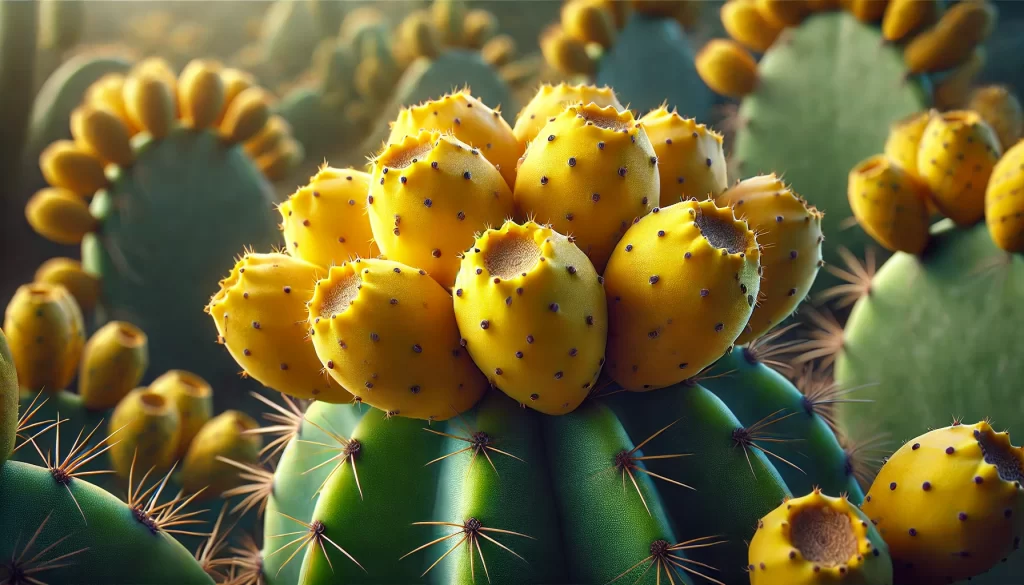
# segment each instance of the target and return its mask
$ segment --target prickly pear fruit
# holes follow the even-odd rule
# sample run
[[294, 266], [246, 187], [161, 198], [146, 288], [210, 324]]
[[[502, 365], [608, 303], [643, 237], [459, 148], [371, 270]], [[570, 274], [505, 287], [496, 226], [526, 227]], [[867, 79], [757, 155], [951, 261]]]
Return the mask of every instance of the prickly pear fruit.
[[499, 27], [497, 17], [492, 13], [487, 10], [481, 9], [468, 10], [464, 18], [463, 27], [462, 46], [478, 50], [489, 40], [494, 36]]
[[255, 86], [241, 91], [229, 104], [218, 127], [221, 135], [225, 140], [231, 143], [240, 143], [245, 142], [256, 136], [263, 129], [270, 117], [269, 103], [270, 97], [265, 89]]
[[125, 76], [119, 73], [111, 73], [103, 76], [87, 88], [84, 98], [83, 103], [90, 106], [107, 111], [128, 125], [130, 135], [136, 134], [141, 129], [133, 124], [127, 114], [123, 96], [123, 89], [125, 81]]
[[213, 410], [212, 389], [207, 381], [193, 373], [182, 370], [170, 370], [161, 375], [150, 383], [149, 390], [166, 398], [178, 413], [180, 430], [174, 458], [179, 459], [184, 457], [192, 441], [202, 427], [210, 420]]
[[207, 422], [194, 437], [181, 465], [180, 483], [186, 493], [195, 493], [204, 488], [201, 499], [208, 499], [216, 497], [244, 482], [239, 476], [238, 468], [217, 458], [222, 457], [241, 463], [254, 465], [258, 463], [262, 440], [260, 435], [250, 432], [259, 428], [259, 424], [246, 414], [236, 410], [228, 410]]
[[577, 246], [587, 254], [597, 271], [602, 273], [616, 243], [635, 218], [644, 216], [657, 205], [660, 189], [656, 155], [644, 128], [628, 110], [620, 111], [613, 106], [602, 107], [594, 103], [566, 108], [545, 125], [536, 139], [531, 142], [521, 162], [515, 188], [516, 203], [521, 214], [531, 213], [540, 224], [549, 224], [559, 233], [573, 237]]
[[970, 425], [958, 424], [931, 431], [906, 443], [889, 458], [878, 473], [861, 508], [877, 527], [888, 544], [893, 560], [896, 584], [935, 585], [968, 579], [988, 570], [1018, 547], [1024, 528], [1024, 455], [1021, 448], [1011, 445], [1008, 434], [995, 432], [987, 421]]
[[891, 42], [899, 42], [918, 30], [933, 23], [938, 13], [938, 4], [936, 0], [890, 0], [886, 7], [882, 20], [882, 35], [885, 40]]
[[984, 217], [984, 193], [993, 167], [1001, 154], [1001, 148], [991, 127], [975, 112], [959, 110], [940, 113], [933, 113], [919, 145], [917, 164], [918, 174], [930, 190], [936, 207], [945, 215], [961, 226], [969, 226]]
[[525, 152], [528, 144], [535, 139], [545, 125], [569, 106], [593, 103], [601, 107], [612, 106], [617, 110], [624, 109], [611, 88], [606, 86], [599, 87], [583, 84], [571, 84], [563, 82], [556, 85], [542, 84], [535, 95], [518, 114], [513, 130], [520, 147], [520, 153]]
[[584, 43], [594, 43], [606, 49], [613, 47], [617, 32], [614, 21], [614, 17], [608, 9], [597, 0], [571, 0], [563, 5], [561, 13], [561, 22], [567, 35]]
[[80, 243], [85, 235], [98, 229], [98, 221], [91, 214], [87, 203], [83, 198], [62, 188], [44, 188], [33, 195], [26, 205], [25, 212], [27, 221], [37, 233], [56, 243], [71, 245]]
[[382, 253], [389, 259], [423, 269], [447, 290], [451, 288], [459, 269], [461, 253], [472, 245], [476, 234], [489, 227], [500, 225], [515, 212], [515, 204], [512, 192], [497, 169], [475, 148], [452, 136], [436, 131], [422, 131], [387, 145], [374, 161], [366, 207], [374, 237]]
[[731, 0], [724, 3], [720, 10], [720, 15], [725, 31], [734, 39], [749, 49], [761, 53], [766, 52], [782, 31], [784, 27], [774, 23], [761, 14], [756, 0]]
[[224, 109], [225, 103], [225, 91], [223, 79], [220, 75], [221, 64], [210, 60], [196, 59], [186, 65], [179, 78], [177, 88], [178, 105], [181, 111], [181, 121], [185, 126], [196, 129], [206, 128], [213, 125]]
[[848, 199], [854, 216], [863, 229], [887, 250], [918, 254], [922, 252], [930, 239], [929, 230], [928, 191], [920, 181], [894, 163], [884, 155], [875, 155], [861, 162], [850, 171], [848, 178]]
[[123, 479], [128, 479], [135, 458], [135, 470], [144, 473], [152, 468], [157, 473], [168, 470], [174, 462], [180, 431], [180, 418], [173, 404], [165, 397], [146, 388], [137, 388], [128, 393], [116, 406], [109, 422], [108, 434], [115, 434], [110, 445], [109, 454], [112, 467], [116, 474]]
[[134, 160], [134, 154], [130, 142], [130, 131], [124, 121], [115, 114], [102, 108], [85, 104], [75, 109], [70, 115], [70, 128], [76, 144], [103, 161], [123, 166], [130, 166]]
[[330, 376], [351, 391], [361, 401], [394, 415], [429, 420], [445, 420], [472, 407], [488, 388], [487, 381], [461, 346], [452, 297], [424, 271], [390, 260], [365, 258], [331, 268], [326, 278], [317, 282], [308, 310], [310, 333], [317, 354]]
[[407, 15], [398, 28], [396, 48], [401, 47], [408, 56], [408, 61], [419, 57], [436, 58], [442, 49], [438, 32], [433, 26], [430, 13], [426, 10], [416, 10]]
[[467, 8], [465, 0], [437, 0], [431, 4], [431, 10], [435, 27], [440, 31], [442, 42], [449, 46], [458, 46], [462, 40], [463, 29]]
[[693, 119], [681, 117], [675, 110], [671, 111], [663, 106], [648, 113], [640, 119], [651, 142], [658, 160], [658, 169], [660, 177], [660, 206], [665, 207], [691, 197], [699, 199], [718, 196], [727, 186], [727, 171], [721, 135]]
[[219, 128], [230, 105], [238, 95], [256, 84], [256, 79], [248, 72], [232, 68], [221, 68], [220, 73], [224, 90], [224, 98], [221, 110], [214, 122]]
[[713, 39], [704, 46], [695, 58], [697, 72], [710, 89], [721, 95], [738, 99], [754, 91], [758, 82], [757, 63], [747, 51], [735, 41], [724, 39]]
[[943, 73], [941, 78], [937, 81], [933, 91], [933, 106], [941, 110], [948, 110], [965, 108], [976, 80], [987, 62], [987, 52], [984, 45], [978, 45], [966, 61], [947, 73]]
[[831, 497], [816, 489], [807, 495], [797, 498], [788, 498], [777, 508], [760, 520], [750, 545], [748, 570], [751, 585], [814, 585], [830, 583], [847, 583], [859, 585], [892, 585], [893, 569], [887, 545], [864, 513], [844, 497]]
[[584, 43], [570, 36], [557, 24], [553, 24], [545, 29], [540, 36], [539, 42], [542, 54], [548, 65], [557, 71], [566, 75], [592, 75], [596, 72], [597, 64], [596, 60], [590, 56]]
[[733, 208], [735, 216], [744, 221], [757, 235], [756, 241], [760, 249], [760, 264], [764, 271], [759, 288], [759, 299], [747, 324], [736, 343], [745, 344], [765, 334], [792, 314], [813, 285], [821, 264], [823, 235], [821, 225], [823, 214], [784, 184], [774, 173], [739, 181], [715, 199], [716, 204]]
[[498, 111], [492, 109], [473, 96], [467, 88], [418, 105], [403, 109], [392, 124], [388, 143], [399, 143], [407, 136], [417, 136], [420, 130], [429, 130], [452, 134], [459, 140], [475, 148], [498, 169], [510, 188], [515, 184], [516, 166], [520, 153], [516, 138], [511, 128]]
[[87, 312], [91, 311], [95, 305], [100, 293], [100, 283], [96, 277], [84, 271], [80, 262], [71, 258], [57, 257], [45, 261], [37, 270], [34, 276], [34, 281], [45, 283], [62, 285], [71, 293], [82, 311]]
[[253, 137], [244, 143], [243, 148], [250, 157], [257, 158], [279, 149], [279, 146], [290, 137], [291, 128], [287, 121], [279, 115], [273, 115], [268, 120], [262, 130]]
[[887, 3], [891, 0], [840, 0], [840, 3], [856, 18], [862, 22], [869, 24], [875, 23], [879, 21], [883, 18]]
[[986, 1], [955, 3], [943, 14], [937, 24], [908, 43], [904, 51], [904, 61], [910, 74], [949, 70], [966, 61], [974, 50], [991, 32], [996, 18], [997, 10], [992, 4]]
[[40, 170], [46, 182], [53, 186], [83, 197], [91, 196], [99, 189], [105, 187], [107, 183], [102, 162], [94, 156], [84, 147], [67, 140], [59, 140], [49, 145], [40, 155]]
[[1024, 140], [1007, 151], [994, 167], [985, 193], [985, 214], [987, 226], [991, 236], [996, 245], [1009, 252], [1024, 252], [1024, 169]]
[[502, 34], [496, 36], [487, 42], [480, 50], [481, 56], [485, 62], [495, 68], [502, 68], [512, 62], [516, 52], [516, 47], [515, 40], [510, 36], [506, 34]]
[[718, 207], [714, 202], [688, 200], [655, 211], [636, 222], [617, 244], [604, 273], [609, 315], [608, 372], [613, 379], [628, 390], [641, 391], [666, 387], [694, 376], [722, 356], [742, 332], [751, 315], [760, 284], [760, 254], [754, 233], [745, 222], [735, 219], [732, 207]]
[[1004, 151], [1015, 145], [1021, 138], [1024, 133], [1024, 113], [1020, 102], [1015, 95], [1004, 86], [993, 85], [975, 89], [968, 102], [967, 109], [978, 113], [995, 132]]
[[83, 349], [78, 379], [78, 391], [86, 408], [93, 410], [104, 410], [112, 408], [129, 392], [136, 387], [144, 375], [149, 359], [147, 337], [143, 331], [130, 323], [119, 321], [111, 321], [101, 328], [88, 340]]
[[8, 342], [21, 386], [31, 391], [57, 392], [67, 387], [74, 377], [85, 341], [84, 325], [81, 311], [71, 295], [63, 286], [44, 283], [34, 283], [18, 287], [6, 309], [3, 329], [6, 333]]
[[220, 281], [220, 289], [207, 306], [207, 312], [214, 319], [221, 341], [247, 374], [269, 388], [302, 399], [315, 399], [333, 403], [345, 402], [351, 397], [325, 373], [308, 339], [305, 325], [306, 305], [313, 282], [326, 270], [301, 259], [278, 253], [266, 254], [248, 253], [238, 261], [228, 277]]
[[301, 187], [277, 208], [282, 215], [282, 229], [289, 254], [325, 268], [359, 257], [376, 257], [379, 251], [374, 241], [365, 209], [366, 196], [369, 190], [370, 178], [369, 174], [351, 168], [339, 169], [323, 166], [307, 185]]
[[793, 27], [798, 26], [810, 12], [810, 8], [806, 0], [756, 0], [756, 5], [761, 14], [768, 23], [776, 27]]
[[176, 102], [172, 87], [168, 80], [151, 73], [141, 72], [130, 75], [124, 83], [124, 100], [126, 113], [130, 122], [135, 126], [147, 132], [156, 139], [164, 138], [170, 130], [176, 115]]
[[509, 221], [500, 228], [485, 231], [463, 258], [455, 287], [455, 315], [468, 352], [493, 385], [521, 403], [546, 414], [565, 414], [577, 408], [591, 390], [603, 365], [607, 328], [607, 310], [603, 282], [586, 255], [564, 235], [532, 222], [522, 225]]
[[2, 329], [0, 329], [0, 467], [7, 460], [14, 448], [19, 418], [19, 386], [13, 357], [7, 343], [7, 339]]
[[914, 114], [891, 124], [884, 148], [883, 153], [905, 171], [914, 176], [918, 176], [917, 161], [917, 153], [926, 128], [931, 120], [932, 112], [927, 111]]

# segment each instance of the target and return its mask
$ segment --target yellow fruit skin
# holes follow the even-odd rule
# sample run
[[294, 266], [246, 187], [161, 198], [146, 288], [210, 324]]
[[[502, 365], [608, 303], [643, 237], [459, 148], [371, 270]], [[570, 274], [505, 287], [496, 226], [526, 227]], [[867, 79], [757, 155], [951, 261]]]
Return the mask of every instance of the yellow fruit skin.
[[[463, 259], [455, 290], [455, 315], [468, 352], [493, 385], [522, 404], [546, 414], [557, 415], [571, 412], [584, 400], [594, 385], [603, 364], [607, 332], [607, 310], [603, 282], [586, 255], [564, 235], [532, 222], [521, 225], [510, 221], [500, 228], [484, 232]], [[527, 242], [519, 245], [529, 251], [521, 262], [509, 262], [515, 257], [511, 242]]]
[[720, 10], [720, 16], [725, 30], [732, 38], [752, 51], [763, 53], [769, 49], [784, 28], [771, 21], [761, 14], [757, 0], [730, 0], [723, 4]]
[[972, 94], [966, 109], [976, 112], [992, 127], [998, 137], [1003, 150], [1009, 149], [1019, 141], [1024, 133], [1024, 113], [1020, 102], [1015, 95], [1004, 86], [993, 85], [976, 89]]
[[140, 128], [133, 124], [128, 115], [124, 100], [123, 91], [125, 76], [121, 74], [107, 74], [89, 86], [85, 93], [84, 104], [107, 111], [127, 124], [130, 136], [139, 132]]
[[481, 9], [472, 9], [467, 12], [463, 20], [463, 28], [462, 45], [469, 48], [478, 50], [489, 40], [494, 36], [499, 27], [499, 24], [496, 16], [487, 10]]
[[543, 31], [540, 37], [540, 46], [543, 57], [549, 66], [559, 72], [566, 75], [592, 75], [596, 72], [597, 62], [589, 54], [584, 43], [570, 36], [558, 25], [552, 25]]
[[59, 140], [49, 145], [40, 155], [40, 169], [45, 180], [52, 186], [62, 188], [81, 196], [90, 196], [107, 185], [102, 162], [82, 147], [68, 140]]
[[322, 371], [322, 367], [308, 339], [305, 324], [305, 304], [317, 278], [326, 272], [323, 268], [300, 259], [278, 253], [264, 254], [247, 254], [237, 262], [230, 275], [220, 282], [220, 289], [210, 302], [206, 310], [214, 320], [223, 344], [248, 375], [270, 388], [300, 399], [315, 399], [332, 403], [347, 402], [351, 397]]
[[147, 132], [156, 139], [163, 138], [170, 130], [176, 116], [176, 102], [172, 87], [167, 80], [154, 74], [139, 73], [126, 78], [123, 91], [126, 114], [133, 125]]
[[80, 309], [68, 291], [61, 285], [42, 283], [32, 283], [18, 288], [6, 308], [3, 328], [11, 351], [21, 387], [33, 391], [57, 392], [67, 387], [74, 377], [85, 341], [85, 330]]
[[70, 118], [71, 131], [77, 145], [104, 161], [123, 166], [130, 166], [135, 158], [130, 143], [130, 132], [124, 121], [113, 113], [98, 107], [83, 105], [73, 111]]
[[718, 196], [727, 186], [727, 173], [722, 136], [693, 119], [685, 118], [663, 106], [648, 113], [640, 119], [657, 156], [660, 181], [660, 206], [665, 207], [691, 197], [699, 199]]
[[391, 127], [388, 143], [400, 142], [407, 136], [417, 136], [421, 129], [453, 134], [457, 139], [476, 148], [498, 169], [510, 188], [515, 184], [516, 164], [520, 154], [518, 144], [510, 126], [499, 113], [481, 102], [465, 89], [422, 104], [403, 109]]
[[[884, 543], [863, 512], [845, 498], [830, 497], [816, 490], [805, 496], [786, 500], [777, 508], [761, 519], [749, 547], [749, 572], [751, 585], [820, 585], [838, 583], [850, 585], [891, 585], [893, 581], [892, 563]], [[847, 519], [855, 542], [856, 552], [842, 564], [832, 564], [808, 559], [798, 548], [793, 536], [794, 524], [802, 514], [819, 510], [826, 518]]]
[[810, 8], [805, 0], [756, 0], [757, 8], [765, 20], [772, 26], [776, 28], [799, 26], [809, 13]]
[[[643, 391], [666, 387], [692, 377], [722, 356], [742, 332], [751, 315], [760, 284], [759, 253], [754, 234], [743, 222], [735, 220], [731, 208], [718, 208], [713, 201], [700, 202], [689, 200], [660, 209], [642, 218], [629, 229], [615, 248], [604, 274], [609, 316], [607, 371], [615, 381], [628, 390]], [[715, 247], [701, 232], [698, 221], [716, 241], [729, 237], [731, 252]]]
[[925, 111], [910, 116], [892, 124], [884, 146], [883, 154], [911, 175], [918, 176], [917, 161], [917, 155], [920, 143], [926, 128], [931, 119], [932, 113]]
[[366, 211], [365, 203], [370, 183], [370, 175], [352, 168], [338, 169], [325, 166], [313, 177], [308, 185], [300, 188], [278, 207], [282, 217], [282, 229], [289, 254], [325, 268], [359, 257], [376, 257], [379, 251], [374, 241]]
[[98, 226], [97, 220], [92, 216], [84, 199], [62, 188], [45, 188], [34, 194], [26, 205], [25, 212], [27, 221], [37, 233], [56, 243], [72, 245], [80, 243], [85, 235], [96, 230]]
[[977, 113], [968, 111], [951, 111], [933, 114], [919, 145], [917, 163], [918, 174], [930, 190], [936, 207], [945, 215], [961, 226], [971, 225], [984, 217], [985, 190], [994, 165], [1001, 155], [1001, 148], [993, 131]]
[[849, 0], [848, 10], [860, 21], [866, 23], [875, 23], [883, 18], [889, 0]]
[[175, 458], [180, 459], [184, 457], [193, 439], [210, 419], [213, 412], [212, 389], [206, 381], [195, 374], [182, 370], [170, 370], [152, 381], [149, 386], [149, 390], [164, 397], [173, 405], [179, 416], [180, 422], [180, 431], [177, 446], [175, 450]]
[[258, 135], [270, 118], [269, 98], [265, 90], [259, 87], [249, 87], [238, 94], [228, 105], [219, 126], [220, 134], [228, 141], [234, 143], [245, 142]]
[[451, 296], [422, 270], [389, 260], [364, 259], [331, 268], [328, 276], [317, 283], [309, 308], [309, 327], [317, 354], [329, 374], [353, 393], [358, 400], [394, 415], [417, 419], [445, 420], [472, 407], [488, 388], [486, 379], [462, 347]]
[[953, 4], [941, 17], [936, 25], [913, 39], [904, 49], [904, 60], [910, 74], [939, 71], [951, 69], [968, 60], [973, 50], [990, 34], [996, 18], [996, 9], [988, 1], [960, 2]]
[[229, 68], [222, 68], [220, 74], [224, 90], [224, 96], [222, 106], [220, 112], [215, 120], [215, 124], [219, 127], [232, 101], [241, 93], [247, 89], [255, 85], [256, 81], [251, 74], [237, 69]]
[[935, 86], [934, 92], [933, 106], [940, 110], [964, 109], [968, 102], [977, 77], [984, 67], [987, 60], [987, 53], [984, 45], [978, 45], [972, 52], [968, 59], [951, 71], [943, 75], [941, 79]]
[[472, 245], [477, 233], [492, 226], [500, 225], [514, 214], [515, 204], [511, 191], [496, 168], [478, 150], [455, 138], [436, 131], [423, 131], [390, 144], [375, 160], [372, 171], [367, 206], [372, 233], [381, 251], [387, 258], [425, 270], [447, 290], [453, 285], [460, 263], [459, 255]]
[[561, 23], [567, 35], [583, 43], [595, 43], [606, 49], [613, 47], [617, 31], [612, 13], [597, 0], [571, 0], [564, 4], [561, 13]]
[[985, 197], [985, 211], [987, 227], [994, 242], [1001, 248], [1010, 252], [1024, 252], [1024, 169], [1024, 140], [1007, 151], [995, 166], [987, 187]]
[[7, 460], [14, 448], [18, 429], [19, 413], [19, 385], [14, 362], [4, 331], [0, 328], [0, 466]]
[[912, 254], [921, 254], [930, 239], [929, 229], [928, 190], [919, 180], [883, 155], [875, 155], [861, 162], [850, 171], [848, 178], [848, 199], [854, 216], [862, 228], [882, 246], [893, 252], [900, 251]]
[[606, 86], [601, 87], [583, 84], [571, 84], [563, 82], [556, 85], [542, 84], [530, 102], [519, 113], [512, 131], [518, 141], [521, 155], [525, 151], [530, 141], [534, 140], [545, 125], [554, 117], [561, 113], [569, 106], [593, 103], [601, 107], [612, 106], [617, 110], [624, 109], [612, 89]]
[[934, 22], [938, 12], [938, 6], [936, 0], [891, 0], [886, 7], [882, 20], [882, 35], [885, 40], [892, 42], [899, 42], [915, 31]]
[[272, 115], [259, 133], [244, 144], [243, 148], [250, 157], [257, 157], [272, 152], [279, 147], [282, 142], [287, 139], [291, 131], [290, 125], [280, 115]]
[[119, 477], [125, 480], [129, 478], [134, 457], [134, 476], [138, 477], [152, 469], [155, 475], [167, 471], [175, 461], [175, 450], [179, 441], [180, 425], [179, 416], [173, 405], [165, 398], [145, 388], [137, 388], [128, 393], [118, 404], [110, 418], [108, 433], [113, 435], [109, 441], [110, 448], [108, 452], [112, 468]]
[[696, 56], [695, 63], [698, 74], [711, 90], [721, 95], [738, 99], [756, 90], [758, 78], [757, 64], [751, 55], [740, 45], [734, 41], [723, 39], [713, 39], [704, 46]]
[[83, 349], [78, 380], [78, 391], [86, 408], [93, 410], [105, 410], [114, 407], [128, 392], [137, 387], [143, 376], [148, 365], [149, 357], [147, 336], [142, 330], [127, 322], [110, 321], [90, 337]]
[[516, 204], [521, 216], [531, 215], [538, 223], [549, 224], [559, 233], [573, 237], [577, 246], [586, 253], [598, 272], [602, 273], [616, 243], [635, 218], [644, 216], [658, 204], [660, 192], [657, 157], [644, 128], [628, 110], [620, 111], [613, 106], [601, 107], [595, 104], [568, 107], [542, 128], [537, 138], [531, 142], [521, 161], [515, 189]]
[[263, 444], [260, 436], [250, 431], [259, 428], [259, 424], [249, 416], [237, 410], [227, 410], [209, 421], [199, 430], [181, 464], [180, 482], [185, 493], [193, 493], [206, 488], [197, 500], [208, 500], [221, 495], [226, 491], [244, 484], [245, 480], [239, 477], [239, 468], [217, 459], [223, 457], [243, 464], [256, 465], [259, 461], [259, 452]]
[[737, 218], [744, 220], [757, 235], [756, 241], [760, 248], [760, 264], [764, 271], [760, 283], [758, 301], [743, 332], [736, 340], [735, 344], [745, 344], [758, 338], [790, 316], [809, 292], [820, 269], [822, 258], [821, 246], [824, 239], [821, 226], [823, 214], [790, 189], [774, 174], [753, 177], [739, 182], [716, 198], [716, 205], [732, 207]]
[[514, 39], [510, 36], [506, 34], [502, 34], [496, 36], [488, 41], [480, 50], [482, 59], [494, 68], [502, 68], [511, 63], [516, 51], [516, 44]]
[[100, 293], [100, 284], [96, 277], [84, 271], [80, 262], [71, 258], [57, 257], [45, 261], [37, 270], [34, 276], [34, 282], [38, 282], [62, 285], [71, 293], [82, 311], [87, 312], [91, 311], [95, 306]]
[[[936, 585], [955, 582], [978, 575], [988, 570], [1015, 549], [1024, 531], [1024, 494], [1020, 482], [1024, 477], [1024, 457], [1019, 447], [1011, 446], [1007, 433], [996, 433], [986, 421], [971, 425], [959, 424], [931, 431], [906, 443], [882, 465], [861, 508], [875, 524], [888, 544], [893, 560], [896, 582], [920, 585]], [[994, 453], [1004, 470], [984, 460]]]
[[226, 103], [224, 82], [220, 74], [220, 65], [215, 62], [197, 59], [189, 63], [182, 72], [178, 82], [178, 101], [182, 114], [182, 122], [189, 127], [198, 129], [212, 126], [220, 116]]

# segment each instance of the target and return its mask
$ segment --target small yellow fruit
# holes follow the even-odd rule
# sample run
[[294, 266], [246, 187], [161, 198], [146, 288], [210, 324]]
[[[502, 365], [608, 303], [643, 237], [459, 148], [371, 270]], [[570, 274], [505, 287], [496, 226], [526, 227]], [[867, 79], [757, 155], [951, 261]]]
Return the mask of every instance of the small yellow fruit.
[[1024, 140], [1007, 151], [995, 166], [988, 184], [985, 196], [985, 213], [987, 226], [993, 240], [997, 246], [1009, 252], [1024, 252]]
[[167, 471], [175, 461], [175, 454], [180, 432], [180, 418], [172, 403], [163, 396], [144, 388], [138, 388], [128, 393], [118, 404], [111, 417], [107, 431], [112, 437], [108, 452], [112, 468], [120, 478], [127, 480], [132, 473], [137, 477], [152, 470], [155, 475]]
[[705, 45], [697, 55], [695, 62], [698, 73], [710, 89], [721, 95], [738, 99], [756, 90], [758, 79], [757, 64], [751, 55], [735, 41], [722, 39], [714, 39]]
[[179, 459], [184, 457], [193, 439], [212, 416], [213, 406], [212, 389], [207, 381], [192, 373], [182, 370], [169, 370], [150, 383], [149, 390], [166, 398], [177, 411], [180, 419], [180, 430], [178, 444], [175, 451], [175, 458]]
[[929, 230], [928, 191], [919, 180], [894, 163], [884, 155], [876, 155], [861, 162], [850, 171], [848, 179], [848, 199], [855, 218], [864, 230], [881, 245], [892, 252], [900, 251], [911, 254], [921, 254], [930, 239]]
[[147, 336], [141, 329], [127, 322], [111, 321], [94, 333], [84, 346], [78, 378], [78, 392], [86, 408], [93, 410], [105, 410], [113, 407], [141, 381], [149, 362]]

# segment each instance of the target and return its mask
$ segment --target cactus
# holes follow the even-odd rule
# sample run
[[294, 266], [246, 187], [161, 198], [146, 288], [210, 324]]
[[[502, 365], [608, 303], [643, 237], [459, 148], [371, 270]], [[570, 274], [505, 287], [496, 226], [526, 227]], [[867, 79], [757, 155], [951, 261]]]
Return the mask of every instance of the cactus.
[[70, 258], [57, 257], [49, 259], [39, 266], [32, 281], [63, 286], [69, 291], [84, 314], [89, 313], [94, 309], [99, 295], [99, 282], [96, 277], [84, 271], [80, 262]]
[[11, 347], [20, 385], [32, 391], [56, 392], [67, 386], [74, 377], [85, 340], [85, 334], [81, 311], [67, 289], [60, 285], [38, 283], [20, 286], [6, 309], [3, 329], [7, 332], [8, 343]]
[[837, 582], [846, 582], [867, 585], [887, 585], [892, 583], [893, 568], [886, 543], [864, 513], [844, 498], [829, 497], [817, 489], [804, 497], [788, 499], [771, 513], [759, 521], [758, 528], [750, 545], [750, 585], [798, 585]]
[[14, 450], [19, 420], [19, 388], [16, 369], [7, 341], [6, 335], [0, 329], [0, 468]]
[[1024, 459], [1020, 447], [1012, 446], [1007, 432], [996, 432], [987, 421], [965, 426], [955, 419], [953, 425], [931, 431], [909, 441], [887, 460], [875, 480], [864, 502], [863, 510], [888, 543], [893, 559], [895, 582], [929, 585], [972, 579], [994, 567], [1019, 547], [1024, 526], [1024, 498], [1020, 483], [1024, 480]]

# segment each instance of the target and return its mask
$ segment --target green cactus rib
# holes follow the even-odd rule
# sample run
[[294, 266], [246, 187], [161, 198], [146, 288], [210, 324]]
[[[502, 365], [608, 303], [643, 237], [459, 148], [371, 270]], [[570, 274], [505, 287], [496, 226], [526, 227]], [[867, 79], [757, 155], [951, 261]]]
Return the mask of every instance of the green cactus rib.
[[763, 421], [772, 423], [770, 433], [781, 441], [773, 445], [773, 453], [791, 464], [775, 459], [776, 467], [794, 494], [807, 494], [816, 486], [828, 494], [846, 493], [851, 502], [858, 505], [863, 501], [864, 494], [854, 475], [847, 456], [828, 423], [815, 409], [815, 405], [778, 372], [757, 361], [756, 354], [746, 347], [739, 347], [718, 361], [711, 373], [700, 383], [729, 405], [738, 418], [748, 426]]
[[614, 46], [599, 60], [596, 78], [596, 84], [614, 87], [621, 102], [635, 111], [645, 113], [666, 102], [669, 109], [676, 108], [687, 116], [701, 120], [710, 119], [714, 96], [697, 74], [694, 54], [679, 23], [675, 19], [650, 17], [634, 12], [625, 28], [618, 34]]
[[264, 250], [282, 244], [273, 215], [273, 190], [239, 146], [225, 146], [213, 132], [178, 128], [165, 138], [136, 145], [136, 161], [129, 169], [119, 169], [112, 178], [112, 186], [96, 195], [90, 209], [102, 224], [98, 233], [87, 235], [82, 248], [84, 268], [101, 279], [101, 306], [97, 308], [101, 321], [117, 319], [130, 322], [148, 332], [151, 359], [148, 377], [173, 369], [185, 368], [208, 380], [215, 389], [215, 410], [224, 411], [236, 400], [231, 389], [240, 387], [237, 366], [225, 352], [202, 349], [213, 345], [218, 333], [209, 318], [197, 309], [209, 301], [208, 283], [221, 279], [223, 267], [210, 259], [230, 257], [246, 246]]
[[[1024, 343], [1024, 258], [1004, 252], [995, 247], [984, 223], [964, 230], [946, 219], [932, 227], [933, 239], [921, 257], [897, 253], [878, 270], [871, 285], [871, 293], [856, 303], [843, 333], [843, 350], [837, 357], [835, 379], [843, 388], [871, 384], [858, 392], [858, 398], [875, 399], [871, 405], [839, 406], [838, 415], [843, 428], [857, 441], [876, 434], [887, 434], [896, 445], [915, 436], [921, 427], [938, 428], [949, 424], [953, 416], [973, 422], [992, 416], [994, 424], [1014, 435], [1024, 434], [1024, 420], [1018, 415], [1024, 407], [1019, 381], [1024, 379], [1024, 363], [1019, 352]], [[1010, 582], [1024, 572], [1024, 556], [1017, 554], [985, 575], [974, 578], [971, 583], [993, 585]]]
[[[862, 230], [849, 224], [852, 215], [847, 198], [848, 171], [860, 161], [880, 151], [892, 122], [926, 108], [930, 99], [925, 78], [907, 78], [901, 48], [883, 44], [880, 31], [874, 26], [862, 23], [846, 12], [814, 14], [799, 27], [784, 31], [758, 64], [759, 86], [754, 93], [745, 97], [740, 105], [732, 159], [741, 177], [774, 170], [800, 189], [800, 194], [825, 213], [823, 230], [827, 237], [822, 250], [826, 263], [837, 263], [840, 245], [860, 254], [870, 239]], [[818, 291], [838, 283], [833, 276], [822, 273], [811, 291]]]
[[[108, 493], [81, 479], [71, 479], [66, 485], [59, 483], [47, 469], [9, 460], [0, 467], [0, 501], [14, 504], [0, 507], [0, 525], [4, 526], [0, 539], [0, 577], [9, 577], [12, 558], [22, 571], [35, 569], [39, 572], [29, 575], [46, 583], [158, 584], [179, 585], [214, 583], [188, 551], [167, 533], [152, 530], [138, 520], [135, 512], [127, 505]], [[20, 555], [31, 541], [32, 546], [24, 556]], [[41, 550], [46, 553], [33, 559]]]

